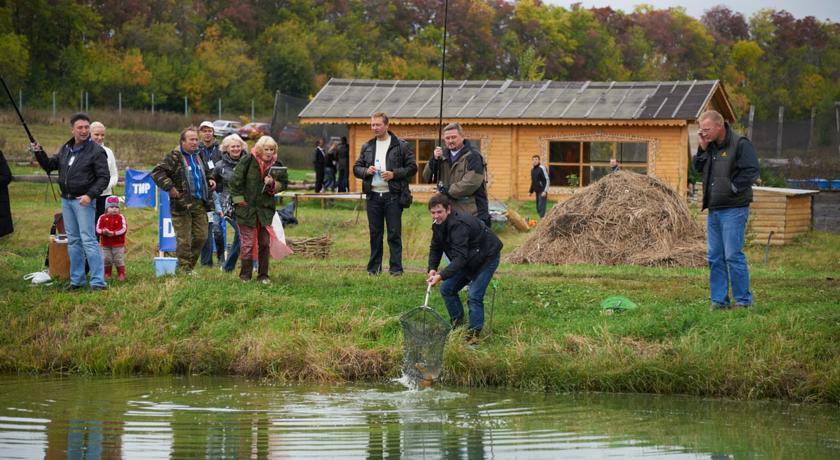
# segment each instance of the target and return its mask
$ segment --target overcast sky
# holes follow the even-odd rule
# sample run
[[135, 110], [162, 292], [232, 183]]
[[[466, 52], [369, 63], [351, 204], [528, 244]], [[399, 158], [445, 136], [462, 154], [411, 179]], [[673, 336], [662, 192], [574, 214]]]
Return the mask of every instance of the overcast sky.
[[[637, 4], [649, 4], [658, 9], [679, 6], [684, 7], [689, 15], [699, 18], [708, 9], [718, 4], [724, 5], [734, 11], [742, 13], [748, 19], [755, 12], [760, 9], [770, 7], [779, 10], [786, 10], [798, 18], [813, 16], [821, 20], [830, 20], [834, 22], [840, 22], [840, 0], [777, 0], [771, 3], [752, 0], [726, 0], [718, 1], [712, 0], [708, 2], [683, 0], [648, 0], [644, 1], [634, 0], [580, 0], [579, 3], [586, 7], [602, 7], [609, 6], [616, 10], [622, 10], [626, 12], [631, 12]], [[568, 7], [578, 1], [544, 0], [546, 3]]]

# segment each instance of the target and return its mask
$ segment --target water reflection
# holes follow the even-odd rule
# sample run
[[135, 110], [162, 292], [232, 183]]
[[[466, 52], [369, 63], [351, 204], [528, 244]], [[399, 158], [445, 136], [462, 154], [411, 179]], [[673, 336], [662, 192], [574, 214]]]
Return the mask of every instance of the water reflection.
[[397, 387], [313, 387], [283, 386], [230, 378], [51, 379], [0, 377], [0, 458], [74, 458], [369, 458], [479, 459], [502, 458], [601, 458], [606, 456], [678, 458], [836, 458], [840, 457], [840, 414], [836, 406], [802, 406], [778, 403], [751, 403], [642, 395], [545, 395], [496, 390], [442, 389], [410, 392]]

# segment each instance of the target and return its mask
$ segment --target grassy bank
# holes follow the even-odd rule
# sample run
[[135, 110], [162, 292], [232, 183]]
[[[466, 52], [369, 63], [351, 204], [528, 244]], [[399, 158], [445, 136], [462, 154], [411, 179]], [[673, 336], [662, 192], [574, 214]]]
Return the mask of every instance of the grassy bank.
[[[61, 372], [102, 374], [237, 373], [290, 381], [382, 380], [399, 374], [402, 338], [398, 315], [423, 302], [423, 277], [430, 222], [424, 207], [416, 205], [404, 214], [404, 251], [409, 272], [403, 278], [368, 277], [363, 269], [368, 251], [365, 212], [357, 216], [349, 202], [322, 210], [317, 202], [299, 209], [300, 225], [287, 229], [289, 237], [329, 234], [334, 238], [333, 257], [326, 261], [292, 257], [271, 264], [272, 286], [245, 284], [217, 270], [199, 270], [197, 277], [154, 278], [151, 261], [156, 249], [156, 215], [151, 209], [128, 209], [128, 280], [102, 293], [70, 293], [54, 287], [29, 287], [20, 277], [42, 267], [50, 218], [58, 205], [44, 201], [43, 185], [12, 183], [11, 191], [16, 233], [0, 241], [0, 322], [0, 369], [6, 372]], [[813, 232], [790, 246], [772, 249], [765, 265], [762, 248], [749, 248], [757, 306], [748, 311], [712, 312], [707, 308], [707, 270], [588, 266], [502, 265], [497, 276], [499, 284], [490, 336], [476, 349], [465, 347], [461, 333], [453, 334], [447, 347], [444, 383], [462, 385], [497, 385], [536, 390], [677, 393], [750, 399], [770, 398], [840, 403], [840, 235]], [[639, 310], [619, 315], [602, 315], [598, 303], [612, 293], [625, 295], [640, 305]], [[523, 235], [507, 228], [499, 232], [508, 253], [524, 240]], [[435, 293], [430, 304], [445, 316], [442, 300]], [[531, 215], [532, 203], [515, 204]]]

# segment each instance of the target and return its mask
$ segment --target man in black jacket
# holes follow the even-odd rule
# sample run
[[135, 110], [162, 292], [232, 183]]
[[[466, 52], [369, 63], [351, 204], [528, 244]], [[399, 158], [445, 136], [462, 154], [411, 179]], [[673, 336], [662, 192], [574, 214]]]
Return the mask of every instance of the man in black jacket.
[[529, 194], [536, 193], [536, 209], [540, 218], [544, 217], [546, 211], [547, 195], [549, 184], [549, 177], [546, 168], [540, 164], [540, 158], [537, 154], [532, 157], [534, 167], [531, 169], [531, 185], [529, 190]]
[[[458, 327], [464, 323], [464, 310], [458, 292], [468, 284], [469, 327], [467, 337], [472, 342], [476, 341], [484, 323], [484, 297], [488, 286], [500, 262], [500, 254], [503, 244], [495, 234], [481, 221], [470, 214], [454, 211], [448, 197], [442, 194], [436, 194], [430, 199], [428, 206], [434, 222], [428, 262], [428, 275], [427, 282], [433, 286], [442, 281], [440, 291], [446, 305], [453, 327]], [[444, 252], [451, 261], [446, 268], [439, 272], [437, 270]]]
[[90, 139], [90, 119], [86, 114], [80, 113], [70, 118], [73, 138], [63, 145], [54, 156], [48, 157], [41, 146], [36, 143], [32, 144], [32, 149], [39, 164], [47, 173], [58, 169], [61, 195], [63, 220], [68, 241], [68, 253], [70, 261], [70, 289], [80, 289], [86, 284], [85, 267], [86, 260], [90, 270], [90, 290], [99, 290], [108, 288], [104, 278], [103, 261], [95, 231], [95, 205], [90, 204], [106, 189], [110, 179], [106, 153], [103, 148]]
[[337, 186], [339, 192], [347, 192], [349, 189], [348, 172], [349, 174], [349, 145], [346, 137], [341, 137], [341, 141], [336, 145], [335, 152], [337, 162], [338, 178], [338, 182]]
[[411, 200], [409, 181], [417, 173], [417, 166], [411, 145], [400, 139], [388, 130], [389, 125], [387, 114], [379, 112], [371, 116], [371, 129], [375, 137], [363, 145], [353, 170], [355, 176], [363, 180], [363, 192], [367, 197], [366, 205], [370, 236], [371, 253], [367, 268], [369, 274], [381, 274], [384, 228], [387, 224], [387, 239], [390, 253], [389, 264], [389, 274], [396, 276], [402, 275], [403, 271], [401, 260], [402, 249], [401, 240], [401, 219], [403, 208], [410, 206]]
[[733, 131], [717, 111], [706, 111], [699, 117], [699, 149], [692, 162], [695, 170], [702, 173], [704, 191], [702, 209], [709, 209], [707, 220], [708, 260], [710, 271], [710, 296], [713, 309], [730, 309], [730, 283], [736, 308], [745, 308], [752, 305], [753, 299], [749, 284], [749, 270], [743, 250], [746, 226], [749, 215], [749, 205], [752, 200], [752, 184], [759, 174], [758, 162], [754, 148], [750, 140]]

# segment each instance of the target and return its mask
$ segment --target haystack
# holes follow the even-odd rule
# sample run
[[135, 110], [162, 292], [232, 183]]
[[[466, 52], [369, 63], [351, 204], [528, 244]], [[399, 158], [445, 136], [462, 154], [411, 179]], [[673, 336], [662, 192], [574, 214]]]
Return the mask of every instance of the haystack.
[[533, 231], [533, 235], [520, 247], [507, 257], [507, 262], [561, 264], [588, 263], [606, 265], [626, 264], [650, 266], [704, 266], [706, 249], [704, 230], [691, 216], [684, 200], [662, 182], [650, 176], [619, 170], [580, 190], [570, 199], [554, 207]]

